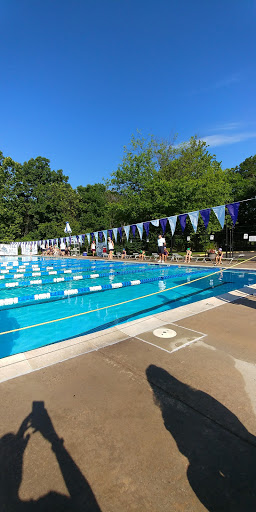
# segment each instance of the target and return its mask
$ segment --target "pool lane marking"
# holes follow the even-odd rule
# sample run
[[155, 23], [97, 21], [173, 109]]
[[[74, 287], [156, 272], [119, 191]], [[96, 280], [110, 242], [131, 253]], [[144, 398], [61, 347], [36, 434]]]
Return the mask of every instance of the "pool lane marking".
[[146, 298], [184, 286], [212, 276], [217, 274], [231, 269], [243, 263], [243, 264], [255, 258], [255, 255], [250, 258], [241, 262], [235, 264], [230, 267], [224, 267], [219, 270], [193, 280], [168, 288], [139, 297], [135, 297], [135, 298], [120, 302], [120, 303], [110, 305], [80, 313], [44, 322], [11, 330], [2, 332], [0, 332], [0, 336], [7, 334], [41, 326], [62, 321], [96, 312], [126, 304], [142, 299]]
[[134, 335], [133, 337], [145, 343], [155, 347], [170, 354], [174, 353], [202, 339], [208, 335], [204, 334], [199, 337], [191, 341], [187, 342], [176, 348], [172, 350], [168, 350], [151, 342], [144, 340], [138, 336]]

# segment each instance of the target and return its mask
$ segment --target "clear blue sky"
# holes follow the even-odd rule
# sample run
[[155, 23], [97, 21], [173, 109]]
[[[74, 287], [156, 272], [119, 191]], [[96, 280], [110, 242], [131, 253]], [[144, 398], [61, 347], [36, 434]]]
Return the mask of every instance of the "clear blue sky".
[[178, 141], [184, 141], [194, 134], [206, 139], [211, 145], [210, 150], [225, 167], [234, 166], [256, 152], [256, 112], [255, 95], [256, 73], [256, 0], [6, 0], [0, 0], [1, 96], [0, 151], [20, 162], [39, 155], [49, 158], [53, 169], [61, 169], [69, 175], [72, 186], [98, 182], [115, 170], [122, 157], [124, 144], [128, 144], [131, 134], [139, 129], [145, 136], [150, 133], [167, 139], [178, 133]]

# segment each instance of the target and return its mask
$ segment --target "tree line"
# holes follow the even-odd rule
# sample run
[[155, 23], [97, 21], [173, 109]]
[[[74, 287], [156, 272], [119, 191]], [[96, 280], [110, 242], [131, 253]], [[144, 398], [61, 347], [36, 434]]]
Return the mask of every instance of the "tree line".
[[[118, 167], [110, 176], [108, 180], [92, 185], [72, 187], [67, 176], [60, 170], [52, 170], [48, 159], [40, 156], [22, 164], [15, 162], [10, 156], [6, 157], [0, 151], [0, 242], [38, 240], [49, 238], [62, 237], [66, 219], [70, 224], [74, 234], [91, 232], [178, 214], [250, 198], [256, 196], [256, 155], [248, 157], [245, 161], [230, 169], [223, 169], [215, 155], [209, 152], [207, 144], [196, 137], [191, 137], [189, 142], [179, 145], [151, 137], [145, 139], [139, 132], [124, 149], [122, 161]], [[224, 235], [214, 214], [211, 213], [209, 225], [206, 232], [201, 218], [199, 218], [198, 231], [195, 235], [188, 220], [184, 235], [178, 225], [173, 241], [168, 228], [166, 234], [167, 244], [179, 248], [185, 248], [187, 235], [191, 235], [191, 242], [195, 249], [202, 249], [209, 245], [209, 233], [216, 233], [216, 242], [221, 243]], [[251, 232], [253, 224], [256, 220], [256, 201], [241, 204], [236, 230]], [[154, 249], [157, 231], [152, 227], [148, 241], [144, 235], [141, 243], [137, 234], [132, 240], [133, 246], [125, 247], [133, 250], [140, 247]], [[227, 221], [230, 229], [232, 219]], [[120, 244], [130, 245], [122, 240]]]

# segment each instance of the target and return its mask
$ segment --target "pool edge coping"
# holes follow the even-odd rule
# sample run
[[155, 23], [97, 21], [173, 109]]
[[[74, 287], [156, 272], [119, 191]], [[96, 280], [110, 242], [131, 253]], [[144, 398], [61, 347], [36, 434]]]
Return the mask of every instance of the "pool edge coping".
[[[103, 330], [81, 336], [79, 336], [31, 350], [0, 359], [0, 384], [7, 381], [42, 369], [65, 361], [121, 342], [132, 338], [141, 332], [147, 332], [157, 327], [166, 325], [195, 315], [240, 299], [250, 295], [256, 294], [256, 284], [245, 287], [205, 299], [183, 306], [147, 316]], [[143, 331], [140, 330], [143, 325]]]

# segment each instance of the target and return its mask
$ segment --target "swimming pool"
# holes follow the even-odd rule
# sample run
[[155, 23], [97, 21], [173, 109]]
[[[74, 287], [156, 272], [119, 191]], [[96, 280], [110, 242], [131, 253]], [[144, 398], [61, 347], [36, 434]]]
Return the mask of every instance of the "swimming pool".
[[[18, 329], [16, 332], [0, 335], [0, 358], [34, 349], [39, 347], [99, 330], [183, 305], [256, 283], [256, 271], [229, 270], [220, 273], [217, 267], [205, 268], [173, 265], [173, 266], [115, 261], [99, 261], [91, 260], [28, 258], [12, 259], [0, 258], [0, 333]], [[38, 326], [26, 330], [18, 330], [27, 326], [35, 325], [78, 314], [103, 308], [92, 313]], [[154, 293], [161, 290], [162, 293], [124, 304], [122, 302]], [[165, 291], [167, 289], [204, 277], [205, 278], [184, 286]], [[120, 304], [111, 308], [104, 308], [113, 304]]]

